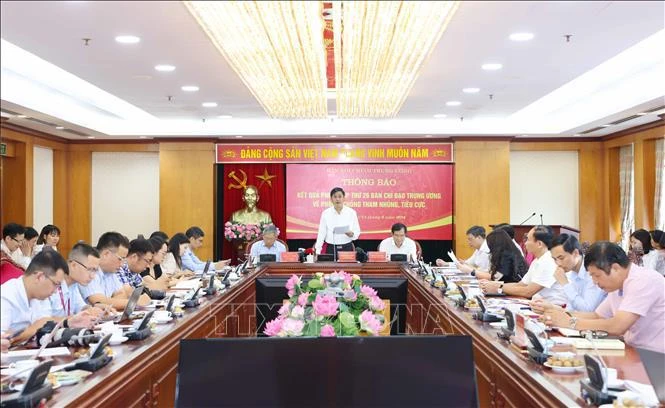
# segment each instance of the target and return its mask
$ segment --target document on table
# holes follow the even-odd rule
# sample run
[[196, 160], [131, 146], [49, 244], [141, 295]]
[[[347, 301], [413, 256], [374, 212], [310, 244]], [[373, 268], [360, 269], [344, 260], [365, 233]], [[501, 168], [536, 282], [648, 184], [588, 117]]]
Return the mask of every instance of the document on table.
[[196, 278], [194, 279], [186, 280], [178, 282], [174, 287], [174, 289], [194, 289], [199, 287], [200, 285], [201, 280], [200, 278]]
[[339, 226], [334, 228], [333, 230], [333, 234], [344, 234], [351, 229], [350, 228], [348, 225], [344, 225], [346, 226]]

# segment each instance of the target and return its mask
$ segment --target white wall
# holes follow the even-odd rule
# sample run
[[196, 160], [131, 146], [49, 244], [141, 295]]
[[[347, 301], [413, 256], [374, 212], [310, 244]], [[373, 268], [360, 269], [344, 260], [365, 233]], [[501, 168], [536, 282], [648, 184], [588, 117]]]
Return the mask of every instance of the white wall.
[[579, 196], [578, 151], [516, 151], [510, 153], [510, 224], [519, 224], [535, 211], [537, 215], [530, 220], [526, 224], [539, 224], [541, 213], [545, 225], [565, 225], [575, 228], [579, 228]]
[[92, 152], [92, 242], [96, 243], [101, 234], [108, 231], [117, 231], [127, 236], [130, 240], [142, 233], [147, 239], [152, 232], [159, 229], [159, 153], [129, 152], [125, 153], [111, 152]]
[[53, 150], [49, 148], [34, 146], [33, 151], [33, 226], [38, 232], [47, 224], [53, 224], [53, 191], [54, 187], [53, 178]]

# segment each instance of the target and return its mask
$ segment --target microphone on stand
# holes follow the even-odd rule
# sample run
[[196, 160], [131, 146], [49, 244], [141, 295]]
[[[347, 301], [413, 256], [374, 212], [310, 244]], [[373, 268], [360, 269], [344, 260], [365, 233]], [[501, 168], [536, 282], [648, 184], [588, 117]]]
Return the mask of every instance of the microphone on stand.
[[532, 218], [532, 217], [536, 215], [536, 212], [533, 212], [532, 214], [519, 224], [517, 225], [522, 225]]
[[543, 222], [543, 217], [541, 213], [540, 215], [540, 225], [544, 225]]

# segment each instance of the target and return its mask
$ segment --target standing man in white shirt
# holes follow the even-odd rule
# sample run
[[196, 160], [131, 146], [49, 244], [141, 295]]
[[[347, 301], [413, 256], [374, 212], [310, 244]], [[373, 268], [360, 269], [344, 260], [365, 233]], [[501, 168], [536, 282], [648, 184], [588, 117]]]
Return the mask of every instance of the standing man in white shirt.
[[[472, 256], [465, 261], [460, 259], [456, 266], [461, 271], [475, 276], [476, 271], [484, 272], [488, 272], [490, 267], [490, 251], [486, 241], [486, 232], [483, 226], [471, 226], [466, 232], [468, 246], [474, 249]], [[440, 259], [436, 259], [437, 266], [443, 266], [447, 263]]]
[[[567, 311], [593, 312], [608, 294], [595, 284], [584, 266], [584, 258], [579, 241], [575, 236], [567, 234], [560, 234], [554, 241], [551, 249], [551, 253], [558, 267], [555, 271], [554, 276], [556, 280], [562, 287], [567, 300]], [[531, 309], [541, 314], [546, 310], [557, 307], [539, 298], [531, 302]]]
[[[344, 205], [345, 197], [345, 191], [340, 187], [334, 187], [330, 193], [330, 198], [333, 205], [322, 212], [315, 248], [317, 254], [325, 253], [330, 254], [335, 254], [339, 251], [353, 251], [353, 240], [357, 240], [361, 232], [359, 225], [356, 211]], [[346, 227], [344, 232], [334, 233], [335, 228]]]
[[538, 225], [529, 231], [526, 244], [527, 252], [531, 253], [536, 257], [530, 266], [527, 273], [519, 283], [507, 283], [483, 280], [479, 283], [484, 293], [503, 293], [507, 295], [531, 298], [537, 295], [546, 301], [555, 305], [565, 305], [567, 301], [563, 288], [555, 279], [554, 274], [557, 266], [549, 250], [553, 241], [553, 231], [550, 226]]
[[385, 252], [388, 260], [392, 254], [406, 254], [410, 261], [416, 261], [418, 258], [416, 245], [414, 241], [406, 236], [407, 232], [407, 227], [401, 223], [396, 223], [392, 225], [391, 230], [392, 237], [387, 238], [382, 241], [379, 246], [379, 252]]

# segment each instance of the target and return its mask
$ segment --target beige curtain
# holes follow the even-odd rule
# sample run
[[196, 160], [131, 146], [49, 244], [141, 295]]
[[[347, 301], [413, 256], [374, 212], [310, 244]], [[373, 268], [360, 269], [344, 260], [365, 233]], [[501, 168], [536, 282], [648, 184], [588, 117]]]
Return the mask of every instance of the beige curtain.
[[624, 250], [628, 250], [629, 245], [630, 235], [635, 229], [634, 214], [634, 175], [633, 170], [634, 166], [633, 153], [633, 144], [621, 147], [619, 152], [620, 166], [619, 183], [620, 181], [621, 237], [621, 243]]
[[656, 229], [665, 230], [665, 178], [663, 174], [665, 170], [665, 161], [664, 157], [665, 139], [662, 138], [656, 141], [656, 158], [655, 181], [654, 214], [655, 219], [654, 224]]

